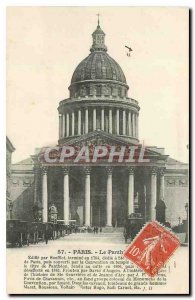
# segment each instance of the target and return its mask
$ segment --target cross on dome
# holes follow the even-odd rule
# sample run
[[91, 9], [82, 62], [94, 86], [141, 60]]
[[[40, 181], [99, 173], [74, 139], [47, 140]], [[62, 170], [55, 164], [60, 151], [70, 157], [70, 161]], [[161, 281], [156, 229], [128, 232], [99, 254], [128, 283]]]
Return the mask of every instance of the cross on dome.
[[100, 14], [99, 13], [97, 14], [98, 18], [98, 28], [99, 26], [99, 20]]

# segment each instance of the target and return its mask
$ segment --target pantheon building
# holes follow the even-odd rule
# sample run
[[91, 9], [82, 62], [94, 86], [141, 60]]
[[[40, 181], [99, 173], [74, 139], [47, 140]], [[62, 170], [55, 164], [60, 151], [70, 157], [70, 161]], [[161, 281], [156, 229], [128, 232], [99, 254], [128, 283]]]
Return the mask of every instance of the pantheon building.
[[[44, 223], [48, 221], [50, 205], [54, 204], [57, 208], [59, 220], [64, 220], [67, 225], [71, 220], [75, 220], [79, 226], [95, 226], [122, 227], [127, 216], [133, 213], [140, 213], [146, 221], [157, 219], [162, 222], [166, 221], [173, 225], [178, 224], [178, 220], [186, 219], [185, 204], [188, 200], [188, 165], [171, 158], [165, 154], [164, 148], [152, 147], [147, 146], [145, 150], [148, 162], [108, 162], [108, 160], [102, 160], [97, 164], [92, 163], [76, 164], [70, 160], [60, 165], [53, 165], [42, 162], [39, 158], [39, 150], [22, 162], [12, 165], [12, 184], [13, 214], [16, 219], [33, 220], [33, 206], [38, 205], [42, 211], [42, 219]], [[138, 101], [129, 96], [129, 87], [121, 67], [114, 59], [109, 56], [107, 47], [105, 43], [105, 35], [98, 22], [98, 26], [92, 35], [92, 44], [89, 55], [81, 61], [74, 71], [69, 88], [69, 98], [59, 102], [58, 110], [59, 118], [59, 136], [56, 145], [60, 146], [69, 145], [79, 149], [83, 146], [94, 146], [98, 145], [136, 147], [141, 151], [142, 147], [139, 141], [139, 117], [140, 109]]]

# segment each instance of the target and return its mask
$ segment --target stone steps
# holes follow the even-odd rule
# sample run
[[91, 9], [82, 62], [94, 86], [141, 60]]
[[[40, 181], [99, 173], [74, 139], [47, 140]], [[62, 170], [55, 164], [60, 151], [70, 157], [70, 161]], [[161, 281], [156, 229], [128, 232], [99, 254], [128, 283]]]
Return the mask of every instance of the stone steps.
[[120, 233], [123, 233], [123, 227], [103, 227], [102, 230], [103, 233], [118, 233], [116, 232]]

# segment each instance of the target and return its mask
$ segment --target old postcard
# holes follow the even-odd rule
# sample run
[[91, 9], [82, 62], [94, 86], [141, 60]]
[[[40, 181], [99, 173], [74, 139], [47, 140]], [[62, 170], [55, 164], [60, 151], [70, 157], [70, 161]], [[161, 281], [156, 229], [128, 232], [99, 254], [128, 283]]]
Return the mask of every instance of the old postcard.
[[188, 8], [150, 7], [7, 7], [7, 187], [6, 202], [7, 294], [179, 294], [189, 294], [189, 177], [188, 173], [189, 139], [189, 89], [189, 12]]

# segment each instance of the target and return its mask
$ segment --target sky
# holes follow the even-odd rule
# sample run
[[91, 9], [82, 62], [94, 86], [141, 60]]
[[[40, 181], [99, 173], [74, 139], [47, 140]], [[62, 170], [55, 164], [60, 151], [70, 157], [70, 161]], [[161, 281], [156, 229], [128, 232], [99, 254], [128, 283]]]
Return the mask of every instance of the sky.
[[[106, 34], [105, 43], [108, 48], [109, 55], [117, 61], [123, 70], [129, 87], [129, 97], [138, 100], [140, 105], [139, 128], [139, 140], [146, 146], [156, 146], [165, 148], [165, 153], [180, 161], [188, 162], [188, 124], [189, 120], [188, 111], [189, 92], [188, 57], [188, 10], [184, 8], [115, 7], [7, 7], [7, 14], [7, 135], [16, 149], [12, 158], [13, 164], [34, 154], [35, 148], [56, 144], [58, 139], [58, 115], [57, 108], [60, 101], [69, 97], [68, 88], [73, 73], [77, 65], [88, 55], [92, 40], [91, 35], [97, 25], [97, 13], [100, 13], [100, 25]], [[125, 45], [129, 45], [133, 50], [130, 58], [126, 54]]]

